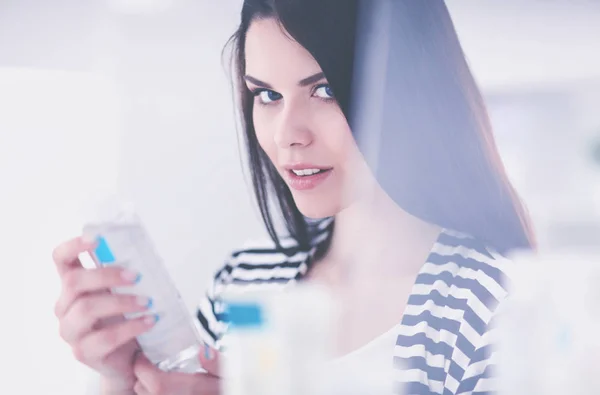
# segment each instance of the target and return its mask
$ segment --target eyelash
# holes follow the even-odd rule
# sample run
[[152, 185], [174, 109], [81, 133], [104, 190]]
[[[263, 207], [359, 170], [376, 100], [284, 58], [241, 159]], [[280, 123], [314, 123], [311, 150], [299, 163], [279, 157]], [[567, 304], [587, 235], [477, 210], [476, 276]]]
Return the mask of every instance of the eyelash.
[[[259, 96], [262, 92], [269, 92], [267, 91], [274, 92], [278, 94], [280, 94], [279, 93], [273, 90], [264, 88], [255, 88], [257, 89], [252, 89], [251, 92], [255, 98]], [[330, 87], [330, 85], [326, 83], [322, 83], [315, 86], [311, 89], [311, 95], [314, 95], [316, 91], [320, 88], [326, 87]], [[326, 98], [318, 97], [317, 98], [327, 103], [328, 103], [332, 102], [336, 100], [334, 95], [334, 97], [330, 98]], [[269, 103], [265, 103], [261, 101], [258, 101], [258, 104], [263, 106], [267, 106], [273, 104], [274, 102]]]
[[[263, 88], [252, 89], [251, 91], [255, 99], [263, 92], [269, 92], [269, 91], [277, 93], [277, 92], [274, 91], [269, 89]], [[266, 106], [271, 104], [273, 103], [264, 103], [263, 101], [259, 100], [258, 99], [258, 104], [262, 106]]]

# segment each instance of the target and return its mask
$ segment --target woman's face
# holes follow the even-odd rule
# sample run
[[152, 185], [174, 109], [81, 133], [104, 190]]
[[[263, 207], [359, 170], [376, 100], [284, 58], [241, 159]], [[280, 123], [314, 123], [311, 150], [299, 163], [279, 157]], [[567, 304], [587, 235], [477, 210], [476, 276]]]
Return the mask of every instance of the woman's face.
[[303, 215], [312, 218], [321, 218], [335, 215], [358, 199], [359, 191], [364, 191], [371, 179], [367, 166], [355, 143], [346, 119], [338, 105], [318, 63], [307, 50], [288, 36], [275, 19], [256, 19], [250, 26], [245, 44], [246, 60], [246, 82], [248, 89], [254, 93], [253, 121], [259, 143], [290, 188], [297, 206]]

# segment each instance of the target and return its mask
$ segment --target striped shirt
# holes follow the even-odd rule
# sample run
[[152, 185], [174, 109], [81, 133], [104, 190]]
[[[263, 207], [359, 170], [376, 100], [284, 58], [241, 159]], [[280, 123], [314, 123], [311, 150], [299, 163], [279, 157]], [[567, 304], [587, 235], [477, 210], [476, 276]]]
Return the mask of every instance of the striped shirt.
[[[440, 234], [416, 279], [401, 320], [395, 328], [396, 341], [389, 362], [395, 369], [395, 394], [488, 394], [496, 391], [491, 374], [494, 358], [490, 350], [493, 331], [489, 331], [490, 323], [499, 304], [506, 296], [505, 271], [509, 262], [497, 253], [476, 239], [461, 233], [445, 229]], [[312, 260], [328, 246], [333, 226], [333, 219], [317, 221], [311, 234], [311, 248], [301, 248], [289, 239], [282, 250], [276, 250], [273, 245], [251, 244], [233, 253], [227, 263], [216, 274], [205, 297], [199, 303], [197, 314], [202, 333], [209, 344], [217, 348], [228, 327], [222, 318], [223, 307], [218, 302], [220, 293], [234, 288], [243, 290], [286, 287], [300, 280], [307, 272]]]

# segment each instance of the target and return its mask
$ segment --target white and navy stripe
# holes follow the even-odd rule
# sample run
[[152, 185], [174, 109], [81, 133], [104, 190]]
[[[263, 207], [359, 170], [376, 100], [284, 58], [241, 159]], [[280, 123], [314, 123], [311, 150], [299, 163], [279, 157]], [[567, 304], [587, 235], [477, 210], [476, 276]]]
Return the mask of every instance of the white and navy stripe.
[[[416, 279], [397, 333], [392, 363], [397, 369], [395, 388], [398, 394], [438, 394], [442, 395], [475, 394], [491, 394], [494, 389], [492, 377], [493, 357], [490, 352], [491, 342], [488, 328], [499, 304], [506, 296], [505, 272], [508, 261], [472, 237], [449, 230], [443, 230]], [[284, 250], [277, 250], [274, 245], [250, 245], [233, 253], [226, 265], [217, 272], [206, 296], [198, 306], [197, 315], [203, 335], [208, 343], [216, 347], [228, 327], [223, 319], [223, 307], [218, 301], [220, 292], [234, 289], [245, 290], [268, 287], [283, 287], [296, 282], [305, 274], [311, 261], [328, 242], [333, 228], [333, 219], [315, 222], [311, 228], [312, 243], [310, 248], [302, 248], [292, 240], [283, 240]]]

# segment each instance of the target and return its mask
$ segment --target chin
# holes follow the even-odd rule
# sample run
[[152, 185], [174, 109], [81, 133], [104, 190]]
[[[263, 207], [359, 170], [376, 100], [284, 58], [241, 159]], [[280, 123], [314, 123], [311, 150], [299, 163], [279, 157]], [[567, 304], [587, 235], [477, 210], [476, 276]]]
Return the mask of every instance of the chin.
[[319, 219], [326, 218], [334, 216], [339, 213], [341, 209], [340, 205], [335, 202], [328, 202], [327, 199], [316, 199], [295, 199], [296, 206], [302, 215], [311, 219]]

